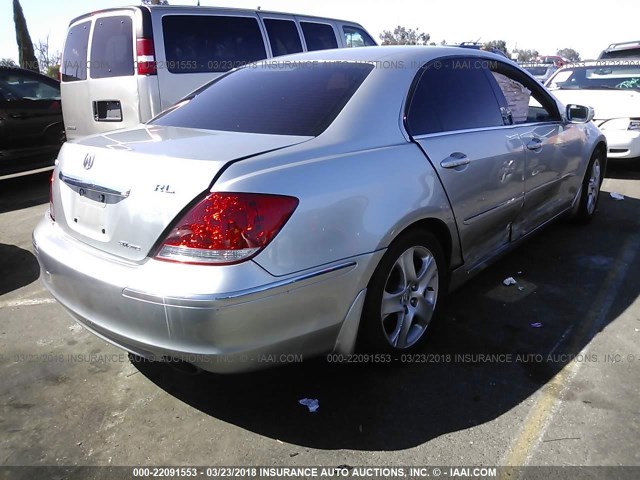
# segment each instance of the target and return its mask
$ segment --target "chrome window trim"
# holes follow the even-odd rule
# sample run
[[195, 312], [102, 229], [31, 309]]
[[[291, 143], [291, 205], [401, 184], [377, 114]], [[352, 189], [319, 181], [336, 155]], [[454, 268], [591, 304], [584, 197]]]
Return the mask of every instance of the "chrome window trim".
[[550, 126], [555, 125], [563, 125], [567, 123], [559, 120], [555, 120], [548, 122], [536, 122], [508, 125], [488, 127], [482, 127], [478, 128], [457, 130], [438, 132], [418, 135], [413, 137], [414, 140], [420, 140], [435, 137], [449, 135], [453, 135], [465, 133], [471, 133], [507, 129], [514, 129], [527, 126], [536, 127], [548, 125]]

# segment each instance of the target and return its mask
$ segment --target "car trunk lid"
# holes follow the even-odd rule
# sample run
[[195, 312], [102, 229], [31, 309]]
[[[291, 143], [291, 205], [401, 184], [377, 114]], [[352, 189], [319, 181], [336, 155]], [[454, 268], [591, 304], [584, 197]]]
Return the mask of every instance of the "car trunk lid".
[[53, 186], [55, 220], [71, 236], [104, 252], [135, 262], [142, 261], [174, 219], [202, 193], [208, 190], [217, 173], [228, 163], [300, 143], [312, 137], [219, 132], [171, 127], [143, 126], [137, 129], [113, 132], [86, 138], [78, 142], [65, 144], [61, 150]]

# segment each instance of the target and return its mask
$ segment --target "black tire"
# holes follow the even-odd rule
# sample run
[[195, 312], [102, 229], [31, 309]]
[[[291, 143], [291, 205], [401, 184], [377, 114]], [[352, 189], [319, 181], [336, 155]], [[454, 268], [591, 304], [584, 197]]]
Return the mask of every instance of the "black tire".
[[580, 223], [586, 223], [592, 220], [595, 214], [600, 194], [600, 191], [604, 176], [606, 161], [601, 150], [596, 150], [591, 158], [582, 183], [582, 190], [577, 211], [576, 212], [575, 219]]
[[[411, 230], [398, 237], [390, 246], [377, 267], [369, 283], [360, 324], [358, 339], [358, 351], [397, 354], [415, 349], [424, 342], [428, 327], [437, 314], [443, 295], [446, 291], [448, 278], [446, 264], [442, 247], [434, 235], [427, 231]], [[383, 311], [383, 293], [387, 293], [386, 308], [387, 312]], [[413, 273], [407, 262], [411, 259], [413, 266]], [[398, 311], [388, 312], [394, 309]]]

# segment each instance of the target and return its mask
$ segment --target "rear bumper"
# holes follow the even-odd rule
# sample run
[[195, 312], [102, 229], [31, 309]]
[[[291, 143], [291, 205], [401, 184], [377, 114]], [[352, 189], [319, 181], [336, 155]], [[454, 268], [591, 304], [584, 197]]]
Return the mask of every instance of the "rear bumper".
[[33, 232], [34, 249], [41, 267], [41, 277], [46, 287], [76, 320], [98, 336], [132, 353], [149, 359], [178, 358], [209, 371], [224, 373], [247, 371], [290, 362], [332, 351], [337, 343], [344, 320], [358, 294], [366, 285], [383, 252], [368, 254], [284, 277], [273, 277], [252, 261], [230, 266], [196, 266], [149, 260], [142, 264], [128, 264], [105, 255], [67, 235], [46, 216]]

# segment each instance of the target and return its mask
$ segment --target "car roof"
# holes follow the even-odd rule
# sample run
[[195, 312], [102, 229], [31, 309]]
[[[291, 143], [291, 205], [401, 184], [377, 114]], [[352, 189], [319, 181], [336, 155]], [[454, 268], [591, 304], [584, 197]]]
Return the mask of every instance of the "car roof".
[[348, 61], [371, 62], [406, 62], [415, 66], [416, 70], [425, 63], [439, 58], [455, 56], [476, 57], [493, 60], [499, 60], [516, 65], [516, 63], [506, 57], [485, 51], [461, 47], [445, 46], [408, 46], [378, 46], [324, 50], [300, 53], [268, 59], [263, 62], [313, 61]]
[[207, 13], [228, 13], [232, 12], [251, 13], [259, 13], [263, 15], [268, 15], [272, 14], [279, 15], [287, 15], [301, 17], [308, 19], [327, 20], [340, 22], [350, 24], [361, 25], [357, 22], [329, 17], [325, 17], [287, 12], [230, 7], [199, 6], [195, 5], [131, 5], [127, 6], [117, 7], [97, 10], [84, 14], [75, 18], [70, 21], [69, 26], [79, 20], [93, 16], [97, 14], [107, 13], [125, 10], [147, 9], [150, 11], [157, 9], [173, 13], [188, 13], [192, 12]]

